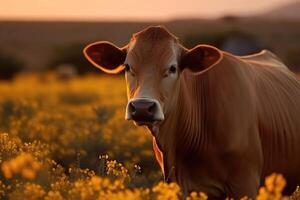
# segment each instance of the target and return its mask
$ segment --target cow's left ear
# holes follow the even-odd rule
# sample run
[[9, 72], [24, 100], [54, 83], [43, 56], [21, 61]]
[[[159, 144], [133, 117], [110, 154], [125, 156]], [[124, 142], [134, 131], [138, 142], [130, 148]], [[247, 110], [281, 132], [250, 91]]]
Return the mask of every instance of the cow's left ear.
[[105, 41], [100, 41], [102, 42], [96, 42], [88, 45], [84, 48], [83, 52], [88, 61], [98, 68], [105, 72], [109, 74], [116, 74], [120, 72], [124, 69], [123, 65], [126, 58], [127, 50], [127, 46], [120, 48], [109, 42]]
[[197, 45], [197, 46], [189, 50], [190, 49], [183, 49], [182, 57], [181, 59], [180, 66], [181, 70], [189, 68], [188, 69], [191, 71], [196, 74], [199, 74], [211, 68], [221, 61], [223, 57], [223, 52], [215, 47], [208, 45]]

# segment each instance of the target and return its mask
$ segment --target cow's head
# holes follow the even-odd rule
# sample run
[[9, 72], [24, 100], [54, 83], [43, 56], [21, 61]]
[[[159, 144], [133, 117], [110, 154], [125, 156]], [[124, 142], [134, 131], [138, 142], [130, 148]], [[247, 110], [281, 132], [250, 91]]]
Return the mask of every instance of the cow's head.
[[220, 51], [212, 46], [204, 45], [199, 45], [194, 48], [189, 50], [180, 45], [176, 37], [161, 26], [149, 27], [140, 32], [135, 33], [127, 46], [120, 48], [108, 42], [98, 42], [88, 45], [84, 50], [84, 55], [91, 63], [105, 72], [111, 74], [116, 74], [124, 70], [126, 79], [128, 102], [125, 117], [128, 120], [134, 120], [137, 125], [150, 125], [156, 122], [164, 121], [171, 109], [176, 109], [176, 101], [179, 95], [180, 77], [183, 70], [189, 69], [194, 74], [200, 74], [207, 70], [217, 63], [221, 59], [222, 55]]

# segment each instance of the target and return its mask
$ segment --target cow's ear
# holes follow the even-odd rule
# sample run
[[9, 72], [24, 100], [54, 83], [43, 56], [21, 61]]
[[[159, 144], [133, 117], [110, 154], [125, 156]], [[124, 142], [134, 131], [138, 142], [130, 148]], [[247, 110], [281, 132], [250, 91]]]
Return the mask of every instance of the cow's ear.
[[111, 43], [104, 41], [100, 41], [102, 42], [97, 42], [90, 44], [85, 47], [83, 51], [84, 55], [87, 59], [90, 62], [95, 66], [105, 72], [111, 74], [116, 74], [122, 71], [124, 68], [123, 64], [125, 60], [127, 48], [126, 47], [120, 48]]
[[191, 71], [196, 74], [199, 74], [211, 68], [215, 65], [220, 62], [220, 61], [223, 57], [222, 51], [218, 49], [215, 47], [208, 45], [197, 45], [197, 46], [189, 50], [190, 49], [183, 49], [182, 57], [181, 59], [180, 66], [181, 70], [189, 68], [188, 69]]

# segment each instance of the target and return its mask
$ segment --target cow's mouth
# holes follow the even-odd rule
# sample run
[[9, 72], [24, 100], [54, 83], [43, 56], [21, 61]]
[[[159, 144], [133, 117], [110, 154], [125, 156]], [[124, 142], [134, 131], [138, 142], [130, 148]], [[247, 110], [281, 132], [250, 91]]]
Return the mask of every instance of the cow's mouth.
[[146, 126], [151, 132], [153, 136], [154, 134], [154, 136], [158, 134], [159, 130], [159, 127], [162, 121], [134, 121], [134, 124], [137, 126]]
[[155, 124], [159, 123], [159, 121], [152, 120], [146, 121], [140, 121], [134, 120], [134, 124], [138, 126], [149, 126], [147, 127], [152, 126]]

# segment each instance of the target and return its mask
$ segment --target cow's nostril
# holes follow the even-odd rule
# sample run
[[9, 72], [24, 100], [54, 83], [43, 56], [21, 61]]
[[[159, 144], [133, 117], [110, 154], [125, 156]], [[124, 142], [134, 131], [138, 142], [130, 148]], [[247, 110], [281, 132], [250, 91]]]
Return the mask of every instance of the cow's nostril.
[[149, 105], [148, 109], [148, 113], [151, 115], [153, 115], [155, 111], [155, 103], [151, 103], [153, 104]]
[[136, 109], [132, 102], [129, 104], [130, 109], [130, 113], [133, 115], [135, 115], [136, 111]]

